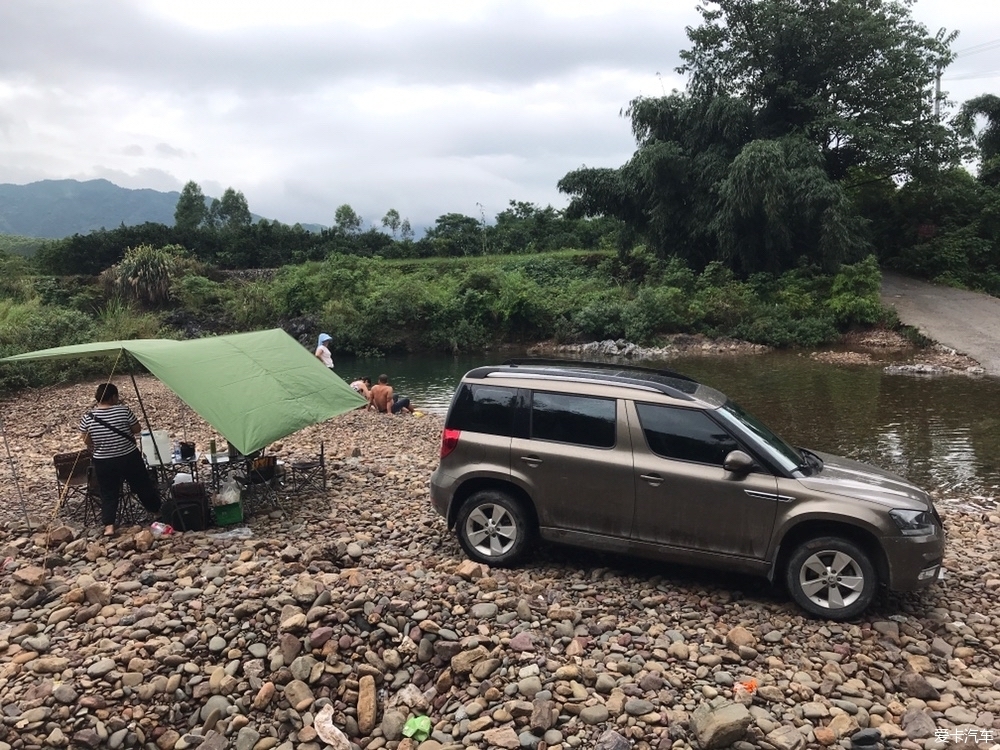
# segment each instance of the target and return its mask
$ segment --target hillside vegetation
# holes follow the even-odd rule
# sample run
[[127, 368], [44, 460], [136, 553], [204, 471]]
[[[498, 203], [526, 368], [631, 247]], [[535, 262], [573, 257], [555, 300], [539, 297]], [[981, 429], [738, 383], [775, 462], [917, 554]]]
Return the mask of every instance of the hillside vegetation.
[[[336, 351], [369, 356], [402, 351], [474, 351], [504, 342], [573, 341], [620, 338], [650, 345], [666, 334], [683, 332], [732, 337], [778, 346], [827, 344], [852, 327], [892, 322], [879, 303], [880, 272], [874, 257], [826, 275], [813, 268], [800, 268], [778, 275], [758, 274], [742, 280], [716, 262], [697, 273], [677, 259], [662, 261], [638, 246], [624, 257], [613, 251], [568, 251], [504, 256], [403, 260], [336, 255], [258, 275], [220, 274], [203, 266], [182, 249], [143, 246], [97, 278], [32, 276], [21, 260], [7, 258], [0, 284], [0, 356], [80, 342], [148, 337], [179, 337], [283, 326], [309, 347], [319, 329], [334, 335]], [[80, 361], [0, 366], [0, 386], [10, 389], [81, 376], [89, 365]]]

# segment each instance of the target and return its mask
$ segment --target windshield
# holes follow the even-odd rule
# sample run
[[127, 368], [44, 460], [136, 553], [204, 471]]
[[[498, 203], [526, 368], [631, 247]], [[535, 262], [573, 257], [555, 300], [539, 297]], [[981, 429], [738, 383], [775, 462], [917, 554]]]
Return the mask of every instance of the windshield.
[[725, 404], [716, 411], [719, 416], [757, 437], [760, 441], [759, 446], [768, 456], [774, 462], [783, 469], [788, 472], [803, 468], [804, 459], [800, 452], [789, 445], [755, 417], [745, 411], [733, 401], [728, 400]]

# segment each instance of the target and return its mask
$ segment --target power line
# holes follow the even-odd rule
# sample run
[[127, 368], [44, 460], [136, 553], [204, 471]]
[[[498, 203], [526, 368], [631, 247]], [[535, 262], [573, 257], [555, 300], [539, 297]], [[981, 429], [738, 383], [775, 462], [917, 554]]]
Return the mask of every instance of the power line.
[[1000, 69], [989, 71], [981, 71], [955, 75], [949, 75], [943, 76], [942, 80], [946, 82], [955, 81], [973, 80], [1000, 76]]
[[966, 57], [1000, 47], [1000, 39], [990, 41], [981, 43], [965, 49], [961, 50], [955, 52], [956, 57]]

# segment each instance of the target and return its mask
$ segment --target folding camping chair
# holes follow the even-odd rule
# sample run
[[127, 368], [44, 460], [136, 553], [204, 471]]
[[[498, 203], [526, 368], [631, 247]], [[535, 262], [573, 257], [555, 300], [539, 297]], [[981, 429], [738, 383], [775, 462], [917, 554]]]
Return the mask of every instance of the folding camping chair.
[[277, 459], [276, 455], [259, 455], [255, 457], [246, 456], [245, 473], [241, 480], [243, 505], [246, 512], [252, 514], [265, 505], [270, 505], [277, 509], [281, 509], [279, 499], [275, 486], [279, 478]]
[[66, 517], [80, 516], [84, 525], [97, 521], [100, 517], [100, 493], [92, 470], [90, 450], [85, 449], [77, 451], [53, 455], [53, 459], [58, 485], [59, 496], [62, 501], [59, 506], [59, 514]]
[[296, 494], [307, 491], [325, 492], [327, 483], [324, 447], [325, 442], [320, 441], [318, 459], [292, 462], [290, 466], [290, 490]]

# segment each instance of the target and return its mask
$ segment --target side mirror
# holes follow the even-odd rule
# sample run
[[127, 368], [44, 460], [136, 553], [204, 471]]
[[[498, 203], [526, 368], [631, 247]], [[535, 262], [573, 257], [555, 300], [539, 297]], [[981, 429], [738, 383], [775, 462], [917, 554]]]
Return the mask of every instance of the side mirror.
[[746, 452], [739, 450], [734, 450], [728, 454], [725, 458], [723, 466], [726, 471], [734, 474], [743, 475], [748, 474], [758, 466], [755, 462]]

